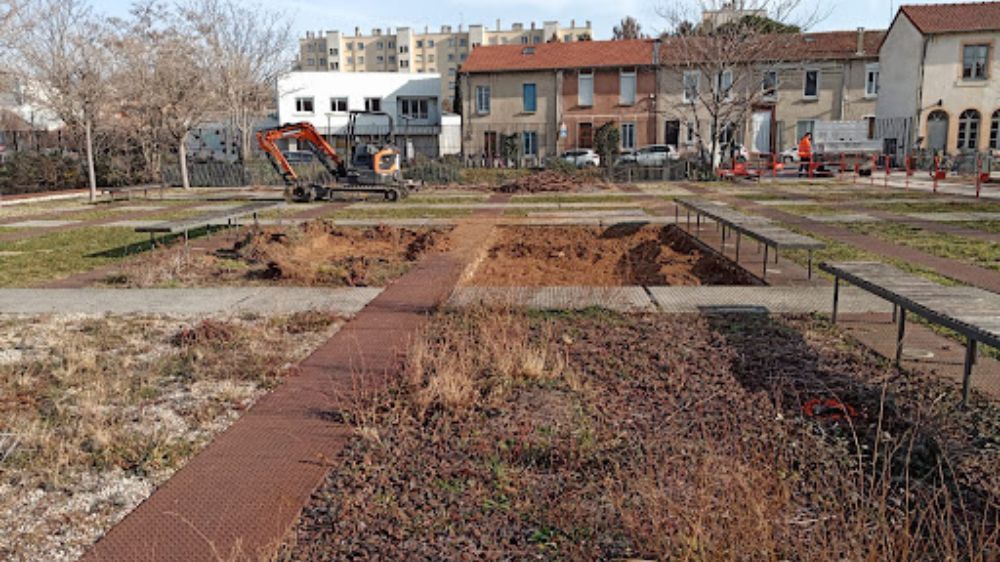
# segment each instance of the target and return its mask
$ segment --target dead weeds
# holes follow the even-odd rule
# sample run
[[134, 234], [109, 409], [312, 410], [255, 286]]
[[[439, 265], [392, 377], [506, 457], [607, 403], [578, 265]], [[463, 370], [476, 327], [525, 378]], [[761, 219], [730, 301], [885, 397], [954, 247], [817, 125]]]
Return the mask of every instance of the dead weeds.
[[294, 368], [294, 364], [327, 337], [339, 318], [309, 313], [287, 317], [192, 321], [155, 317], [107, 318], [47, 318], [0, 324], [0, 349], [16, 349], [20, 353], [0, 363], [0, 433], [13, 433], [19, 446], [0, 465], [0, 559], [73, 560], [108, 528], [122, 518], [261, 395]]
[[[957, 388], [911, 373], [900, 373], [821, 322], [809, 318], [621, 316], [600, 311], [526, 316], [508, 311], [475, 310], [439, 316], [408, 358], [405, 382], [359, 404], [350, 416], [359, 432], [302, 515], [283, 559], [509, 560], [514, 559], [579, 560], [655, 559], [660, 560], [995, 560], [997, 556], [1000, 410], [979, 398], [969, 411], [956, 410]], [[815, 397], [843, 400], [859, 412], [856, 418], [835, 422], [804, 415], [802, 404]]]

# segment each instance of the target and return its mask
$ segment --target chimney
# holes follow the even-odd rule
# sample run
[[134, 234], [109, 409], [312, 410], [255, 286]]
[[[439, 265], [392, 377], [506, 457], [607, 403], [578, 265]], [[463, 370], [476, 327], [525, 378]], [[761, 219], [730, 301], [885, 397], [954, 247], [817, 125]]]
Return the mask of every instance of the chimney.
[[571, 29], [575, 29], [576, 25], [575, 19], [571, 19], [571, 23], [570, 27]]
[[857, 48], [856, 55], [865, 55], [865, 27], [857, 27]]
[[360, 36], [360, 27], [355, 27], [355, 36]]
[[536, 29], [536, 25], [534, 21], [532, 21], [530, 27], [531, 30], [535, 30]]
[[655, 66], [658, 66], [660, 62], [660, 53], [662, 46], [662, 41], [658, 36], [653, 42], [652, 64]]
[[496, 20], [496, 31], [501, 31], [501, 20], [502, 19], [498, 18]]

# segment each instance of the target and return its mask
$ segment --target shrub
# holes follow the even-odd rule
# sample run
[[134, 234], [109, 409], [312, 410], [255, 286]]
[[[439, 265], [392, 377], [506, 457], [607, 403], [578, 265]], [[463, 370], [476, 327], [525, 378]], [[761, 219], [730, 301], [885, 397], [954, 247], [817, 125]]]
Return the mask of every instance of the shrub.
[[15, 153], [0, 169], [0, 193], [11, 194], [69, 189], [82, 187], [86, 181], [81, 164], [78, 160], [54, 153], [50, 154], [35, 152]]
[[565, 174], [570, 175], [574, 174], [578, 171], [576, 166], [572, 163], [558, 157], [553, 157], [545, 160], [545, 169], [555, 171]]
[[432, 184], [445, 184], [459, 181], [462, 168], [461, 163], [457, 158], [449, 156], [436, 160], [422, 156], [418, 156], [405, 172], [407, 179], [417, 180]]

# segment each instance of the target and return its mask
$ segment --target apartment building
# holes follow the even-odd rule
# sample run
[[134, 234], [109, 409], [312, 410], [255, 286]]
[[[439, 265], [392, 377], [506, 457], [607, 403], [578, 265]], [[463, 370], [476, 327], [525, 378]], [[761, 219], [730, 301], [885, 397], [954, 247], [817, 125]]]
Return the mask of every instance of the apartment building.
[[902, 155], [916, 149], [953, 154], [1000, 149], [1000, 68], [995, 55], [1000, 36], [1000, 2], [958, 4], [908, 5], [899, 9], [881, 47], [882, 87], [878, 102], [876, 128], [887, 152]]
[[[409, 158], [417, 154], [434, 157], [457, 153], [460, 148], [461, 117], [446, 113], [440, 109], [439, 98], [441, 76], [437, 74], [412, 75], [399, 73], [291, 72], [281, 77], [278, 82], [278, 118], [281, 123], [309, 122], [340, 152], [347, 148], [348, 123], [352, 111], [377, 112], [385, 115], [358, 115], [355, 131], [355, 135], [375, 137], [391, 136]], [[298, 148], [293, 145], [287, 148], [294, 150]]]
[[[746, 123], [729, 123], [734, 140], [746, 146], [749, 152], [757, 154], [774, 154], [794, 146], [805, 133], [812, 132], [817, 122], [869, 120], [872, 135], [879, 85], [878, 48], [885, 32], [860, 29], [854, 31], [799, 34], [775, 41], [782, 51], [765, 62], [756, 62], [744, 67], [724, 71], [720, 81], [739, 87], [759, 88], [760, 92], [742, 97], [754, 101]], [[701, 75], [701, 67], [684, 61], [676, 40], [668, 40], [663, 45], [658, 104], [658, 112], [662, 117], [658, 138], [663, 142], [677, 147], [681, 153], [697, 150], [698, 136], [710, 137], [708, 116], [700, 108], [697, 119], [691, 101], [704, 89], [719, 83], [719, 79]]]
[[426, 27], [421, 32], [405, 26], [392, 30], [373, 29], [369, 35], [362, 35], [360, 28], [355, 28], [353, 35], [338, 31], [310, 32], [300, 40], [299, 55], [294, 69], [301, 71], [392, 72], [425, 73], [437, 73], [446, 78], [441, 81], [440, 100], [444, 108], [452, 109], [458, 67], [466, 60], [474, 45], [533, 45], [555, 40], [562, 42], [572, 42], [589, 39], [591, 35], [591, 21], [579, 27], [574, 19], [567, 28], [560, 26], [559, 22], [545, 22], [540, 25], [515, 23], [508, 29], [504, 29], [498, 19], [494, 28], [478, 25], [452, 27], [446, 24], [436, 31]]
[[597, 41], [527, 45], [485, 46], [476, 48], [461, 69], [463, 100], [463, 150], [467, 155], [494, 158], [502, 156], [504, 138], [517, 138], [517, 157], [524, 163], [540, 162], [569, 148], [593, 148], [596, 129], [610, 121], [620, 128], [623, 149], [656, 142], [656, 121], [655, 111], [656, 85], [655, 40], [631, 40], [626, 41]]

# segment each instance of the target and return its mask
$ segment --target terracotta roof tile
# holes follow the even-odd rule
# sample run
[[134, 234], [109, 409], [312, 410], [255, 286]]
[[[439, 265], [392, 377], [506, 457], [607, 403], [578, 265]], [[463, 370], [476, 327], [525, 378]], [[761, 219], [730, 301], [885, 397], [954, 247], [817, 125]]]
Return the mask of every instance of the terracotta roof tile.
[[989, 31], [1000, 30], [1000, 2], [982, 2], [974, 3], [907, 5], [900, 7], [900, 13], [905, 15], [922, 34], [935, 34], [959, 32]]
[[[811, 61], [868, 58], [877, 59], [880, 45], [885, 35], [885, 30], [864, 30], [863, 51], [858, 53], [858, 31], [841, 31], [795, 34], [766, 35], [759, 38], [761, 48], [747, 48], [748, 57], [773, 61]], [[687, 60], [698, 58], [699, 54], [707, 51], [695, 44], [698, 38], [681, 38], [671, 37], [662, 44], [661, 61], [682, 64]]]
[[612, 66], [634, 66], [651, 65], [653, 61], [653, 40], [623, 40], [621, 41], [582, 41], [566, 43], [557, 42], [531, 45], [520, 44], [491, 46], [480, 45], [475, 47], [466, 61], [462, 65], [460, 71], [473, 73], [482, 72], [493, 72]]

